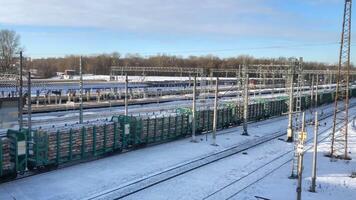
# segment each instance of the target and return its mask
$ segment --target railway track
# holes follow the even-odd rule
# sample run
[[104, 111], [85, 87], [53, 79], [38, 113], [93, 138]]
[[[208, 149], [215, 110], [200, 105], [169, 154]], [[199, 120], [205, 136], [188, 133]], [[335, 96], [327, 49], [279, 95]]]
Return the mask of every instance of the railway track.
[[[153, 107], [153, 106], [145, 108], [141, 106], [136, 105], [129, 109], [132, 115], [137, 115], [151, 113], [157, 113], [166, 112], [167, 114], [176, 112], [177, 106], [178, 105], [169, 103], [163, 106]], [[102, 111], [96, 112], [96, 109], [92, 110], [87, 110], [84, 114], [84, 121], [93, 121], [99, 119], [110, 119], [113, 115], [117, 115], [124, 114], [124, 110], [119, 110], [113, 107], [112, 109], [117, 111], [112, 111], [108, 108], [107, 111]], [[74, 124], [78, 120], [79, 116], [79, 112], [71, 110], [68, 110], [69, 112], [60, 117], [58, 113], [56, 119], [56, 126], [68, 124]], [[33, 115], [32, 126], [33, 128], [40, 127], [44, 128], [53, 126], [53, 118], [56, 116], [52, 116], [49, 112], [49, 119], [40, 119], [45, 114], [38, 114]], [[191, 102], [182, 100], [178, 101], [180, 108], [187, 108], [191, 107]], [[209, 102], [197, 102], [198, 106], [202, 107], [202, 108], [213, 103], [209, 99]], [[26, 128], [28, 123], [26, 115], [25, 116], [23, 123]], [[0, 137], [7, 133], [3, 131], [0, 131]], [[41, 117], [37, 120], [36, 117]], [[153, 103], [149, 105], [154, 105]], [[228, 100], [228, 98], [224, 100]]]
[[[111, 117], [114, 114], [122, 114], [124, 111], [120, 111], [113, 113], [111, 112], [111, 108], [105, 108], [105, 111], [103, 107], [100, 111], [97, 111], [101, 108], [92, 108], [85, 111], [86, 112], [93, 112], [92, 109], [95, 110], [95, 114], [84, 114], [84, 120], [91, 121], [97, 119], [103, 119]], [[34, 118], [44, 116], [44, 115], [40, 113], [36, 114], [33, 113], [32, 117], [35, 119], [32, 122], [32, 127], [35, 128], [40, 126], [43, 127], [51, 127], [53, 123], [53, 118], [59, 115], [55, 112], [66, 112], [64, 111], [57, 111], [53, 112], [48, 112], [47, 116], [51, 119], [47, 120], [43, 119], [37, 120]], [[74, 124], [78, 120], [79, 112], [75, 110], [68, 106], [67, 114], [78, 115], [78, 116], [60, 117], [60, 116], [55, 118], [57, 126], [59, 124], [63, 125], [66, 124]], [[167, 108], [161, 108], [157, 109], [157, 107], [153, 108], [145, 109], [143, 112], [141, 107], [141, 112], [133, 112], [133, 114], [145, 113], [149, 112], [159, 112], [177, 108], [177, 104], [173, 104], [175, 105], [169, 106], [171, 105], [165, 106]], [[177, 101], [180, 107], [191, 107], [191, 101], [181, 100]], [[200, 102], [201, 106], [203, 107], [207, 106], [207, 102]], [[5, 134], [5, 130], [0, 130], [0, 136], [3, 136]], [[27, 125], [26, 114], [23, 122], [25, 127]], [[199, 100], [209, 101], [209, 98], [204, 97]], [[270, 90], [269, 92], [260, 94], [263, 96], [269, 95]], [[224, 95], [223, 94], [223, 98], [228, 99], [232, 98]], [[16, 127], [17, 121], [13, 121], [13, 126]], [[281, 95], [280, 93], [275, 93], [275, 97]], [[170, 101], [169, 104], [175, 101]], [[212, 99], [210, 103], [213, 103]], [[155, 104], [154, 102], [150, 105]], [[100, 112], [102, 114], [97, 114]], [[250, 97], [253, 99], [254, 97]], [[260, 97], [260, 95], [257, 96]], [[115, 107], [112, 108], [115, 109]], [[131, 108], [128, 109], [131, 110]], [[132, 109], [135, 110], [135, 108]], [[249, 94], [252, 95], [254, 94]]]
[[[285, 132], [275, 132], [275, 133], [265, 136], [247, 141], [233, 146], [218, 152], [183, 163], [173, 167], [167, 169], [160, 172], [149, 175], [140, 179], [129, 182], [112, 189], [104, 191], [98, 194], [89, 197], [88, 200], [99, 199], [121, 199], [129, 196], [144, 190], [151, 187], [192, 171], [223, 159], [252, 148], [270, 141], [285, 135]], [[332, 111], [322, 117], [320, 121], [328, 118], [334, 115]], [[350, 107], [354, 107], [355, 103], [350, 106]]]
[[[11, 180], [18, 180], [45, 173], [52, 171], [54, 169], [48, 169], [42, 168], [37, 171], [30, 171], [26, 172], [23, 174], [19, 174], [16, 178]], [[272, 117], [267, 120], [261, 121], [252, 121], [248, 123], [253, 125], [250, 127], [256, 127], [269, 123], [281, 120], [282, 116], [278, 116], [276, 117]], [[219, 131], [218, 135], [220, 135], [227, 134], [232, 132], [236, 132], [239, 127], [234, 127], [232, 128], [226, 129]], [[99, 158], [94, 158], [96, 159], [85, 160], [87, 161], [76, 162], [71, 164], [67, 164], [62, 166], [59, 166], [58, 169], [69, 167], [79, 163], [87, 162], [98, 159]], [[272, 140], [281, 136], [285, 135], [285, 133], [281, 133], [277, 132], [268, 140]], [[239, 144], [224, 150], [222, 151], [228, 151], [230, 149], [234, 148], [238, 148], [235, 146], [242, 145], [248, 145], [248, 142], [244, 142], [246, 143], [241, 143]], [[253, 147], [251, 146], [241, 150], [240, 152]], [[356, 101], [354, 103], [350, 105], [352, 107], [356, 105]], [[223, 156], [219, 159], [222, 159], [226, 157], [229, 157], [229, 155], [225, 156]], [[329, 117], [332, 115], [330, 114], [328, 115], [324, 117]], [[10, 180], [8, 180], [4, 180], [1, 182], [6, 182]], [[260, 144], [264, 143], [260, 140]], [[201, 166], [196, 167], [199, 168], [203, 166]], [[207, 133], [206, 133], [204, 134], [209, 134]], [[266, 141], [265, 141], [263, 142], [268, 142]], [[235, 154], [239, 152], [234, 153]], [[255, 145], [256, 146], [259, 144]]]
[[[203, 198], [203, 200], [212, 199], [223, 199], [227, 200], [232, 199], [245, 190], [251, 186], [262, 180], [271, 174], [285, 165], [289, 163], [293, 160], [292, 156], [294, 149], [293, 149], [278, 155], [277, 157], [276, 157], [256, 168], [250, 172], [222, 187], [211, 193]], [[318, 136], [323, 136], [318, 138], [318, 143], [319, 143], [325, 140], [329, 137], [328, 131], [332, 129], [332, 126], [328, 126], [328, 128], [324, 128], [323, 130], [319, 132]], [[306, 151], [310, 150], [313, 146], [312, 145], [313, 138], [312, 137], [306, 141]], [[246, 184], [240, 189], [236, 190], [237, 186], [235, 186], [241, 183], [242, 185]], [[273, 164], [277, 164], [275, 167], [271, 166]], [[247, 179], [251, 178], [252, 181]], [[319, 121], [325, 120], [325, 118]], [[254, 176], [257, 177], [257, 178], [252, 177]]]

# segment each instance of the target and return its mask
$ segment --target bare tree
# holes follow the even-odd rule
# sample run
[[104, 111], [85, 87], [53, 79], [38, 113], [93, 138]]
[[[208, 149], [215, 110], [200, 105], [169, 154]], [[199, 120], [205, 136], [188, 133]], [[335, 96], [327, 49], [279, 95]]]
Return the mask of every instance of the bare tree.
[[[146, 57], [144, 57], [138, 54], [127, 54], [122, 56], [118, 53], [113, 53], [111, 54], [101, 54], [93, 56], [85, 56], [83, 59], [83, 69], [85, 73], [99, 74], [103, 75], [110, 74], [110, 67], [114, 65], [119, 66], [130, 66], [153, 67], [188, 67], [192, 68], [196, 67], [207, 68], [229, 69], [233, 68], [237, 69], [239, 65], [246, 64], [284, 64], [288, 63], [288, 58], [283, 57], [275, 58], [257, 58], [247, 55], [242, 55], [234, 57], [224, 58], [220, 58], [217, 56], [212, 55], [198, 56], [191, 56], [184, 58], [185, 57], [167, 55], [163, 54]], [[28, 61], [32, 63], [25, 63], [25, 65], [31, 65], [33, 68], [38, 70], [41, 76], [46, 77], [54, 76], [56, 71], [63, 71], [67, 69], [77, 69], [79, 58], [74, 55], [70, 56], [53, 58], [38, 58]], [[302, 65], [306, 69], [335, 69], [335, 66], [324, 63], [314, 62], [306, 62]]]
[[13, 65], [14, 59], [16, 55], [20, 50], [20, 37], [15, 31], [9, 30], [0, 30], [0, 69], [3, 73], [5, 70], [6, 72], [14, 70]]

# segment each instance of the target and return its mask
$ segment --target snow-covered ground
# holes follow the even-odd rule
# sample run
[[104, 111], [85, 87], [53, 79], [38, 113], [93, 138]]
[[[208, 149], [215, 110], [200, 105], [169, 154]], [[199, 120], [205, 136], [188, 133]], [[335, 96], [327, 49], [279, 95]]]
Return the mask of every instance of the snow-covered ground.
[[[248, 125], [250, 137], [241, 136], [241, 127], [233, 128], [220, 131], [217, 140], [218, 146], [211, 146], [210, 134], [206, 139], [204, 135], [198, 137], [199, 143], [191, 143], [189, 138], [180, 140], [109, 157], [95, 161], [81, 164], [6, 183], [0, 185], [0, 199], [86, 199], [104, 191], [110, 190], [150, 175], [192, 160], [202, 157], [265, 135], [280, 131], [285, 132], [287, 125], [286, 117], [280, 117]], [[224, 199], [241, 190], [242, 191], [231, 199], [255, 199], [255, 195], [273, 199], [295, 199], [296, 180], [288, 179], [291, 167], [288, 161], [292, 156], [287, 152], [293, 149], [293, 145], [280, 140], [276, 139], [245, 151], [244, 155], [240, 153], [210, 164], [156, 185], [126, 198], [131, 199], [202, 199], [206, 197], [210, 199]], [[329, 146], [326, 142], [322, 142], [319, 148], [320, 153], [318, 166], [317, 193], [313, 194], [307, 192], [310, 181], [310, 152], [306, 152], [304, 167], [303, 199], [355, 199], [355, 180], [347, 177], [356, 168], [355, 161], [356, 157], [347, 164], [343, 161], [331, 162], [326, 158], [322, 157], [323, 151], [327, 151]], [[247, 186], [284, 162], [288, 162], [261, 181], [244, 189]], [[351, 153], [356, 151], [356, 132], [350, 128], [351, 135], [350, 142]], [[320, 132], [331, 126], [331, 117], [321, 123]], [[318, 109], [323, 110], [325, 114], [332, 111], [332, 104]], [[220, 192], [213, 193], [233, 182], [235, 183]], [[355, 116], [356, 109], [350, 109], [350, 116]], [[272, 161], [283, 154], [287, 155], [280, 160]], [[312, 127], [308, 127], [308, 134], [312, 134]], [[263, 166], [261, 170], [255, 170]]]
[[[232, 199], [257, 200], [256, 196], [276, 200], [296, 199], [296, 179], [289, 179], [291, 172], [292, 145], [279, 140], [274, 140], [245, 151], [245, 154], [238, 154], [185, 174], [152, 187], [130, 196], [124, 199]], [[312, 151], [307, 151], [304, 160], [303, 199], [313, 199], [332, 200], [336, 199], [349, 200], [356, 200], [356, 179], [350, 178], [351, 172], [356, 170], [356, 157], [353, 153], [353, 160], [349, 161], [344, 161], [330, 162], [330, 159], [323, 156], [330, 148], [329, 140], [320, 142], [318, 158], [319, 159], [317, 171], [318, 175], [317, 182], [317, 193], [312, 193], [308, 192], [311, 180], [311, 155]], [[330, 134], [331, 118], [321, 121], [320, 134], [319, 139], [322, 139]], [[350, 152], [356, 152], [356, 131], [350, 129]], [[311, 148], [313, 127], [309, 126], [307, 129], [311, 142], [306, 146]], [[351, 116], [355, 116], [356, 109], [352, 109]]]
[[[309, 200], [315, 199], [326, 200], [356, 200], [356, 178], [351, 178], [352, 172], [356, 172], [356, 127], [352, 127], [350, 123], [349, 130], [349, 150], [352, 161], [339, 160], [331, 161], [330, 158], [323, 156], [330, 151], [330, 139], [326, 140], [320, 143], [318, 147], [317, 165], [316, 194], [308, 191], [311, 185], [312, 159], [313, 150], [311, 149], [306, 152], [304, 158], [304, 166], [302, 188], [302, 200]], [[288, 164], [284, 165], [279, 169], [266, 178], [237, 195], [232, 199], [254, 199], [253, 195], [261, 196], [270, 199], [276, 200], [295, 199], [296, 193], [296, 180], [286, 178], [291, 172], [291, 167], [290, 162]], [[354, 112], [352, 116], [356, 116]]]

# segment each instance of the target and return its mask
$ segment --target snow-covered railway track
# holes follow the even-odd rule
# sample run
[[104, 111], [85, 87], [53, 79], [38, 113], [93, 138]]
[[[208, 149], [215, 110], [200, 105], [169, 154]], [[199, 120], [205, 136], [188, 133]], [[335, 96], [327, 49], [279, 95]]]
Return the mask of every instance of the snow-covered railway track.
[[277, 132], [270, 135], [254, 139], [218, 152], [207, 156], [190, 161], [186, 163], [179, 164], [179, 165], [165, 170], [148, 176], [138, 180], [133, 181], [115, 188], [101, 193], [93, 196], [87, 199], [120, 199], [136, 193], [160, 183], [164, 182], [173, 178], [202, 167], [209, 164], [236, 154], [259, 145], [266, 142], [278, 138], [286, 133]]
[[[242, 152], [255, 147], [273, 140], [286, 134], [285, 132], [277, 132], [257, 138], [238, 144], [224, 150], [199, 158], [178, 165], [164, 170], [130, 182], [121, 185], [115, 188], [101, 192], [90, 197], [87, 199], [121, 199], [127, 197], [154, 186], [179, 176], [208, 165], [223, 159]], [[321, 120], [326, 119], [332, 116], [332, 112], [331, 112], [323, 116]]]
[[[226, 199], [224, 200], [232, 199], [245, 190], [258, 182], [262, 180], [274, 172], [292, 161], [292, 156], [294, 149], [282, 153], [268, 161], [263, 163], [246, 174], [220, 188], [209, 194], [203, 198], [204, 200], [209, 199]], [[332, 126], [328, 126], [327, 128], [323, 128], [323, 130], [319, 132], [318, 136], [318, 143], [319, 143], [325, 140], [329, 137], [329, 132], [332, 128]], [[311, 150], [312, 146], [313, 137], [307, 140], [306, 145], [305, 151]], [[319, 120], [321, 122], [331, 116], [329, 116]], [[350, 116], [352, 115], [350, 112]]]

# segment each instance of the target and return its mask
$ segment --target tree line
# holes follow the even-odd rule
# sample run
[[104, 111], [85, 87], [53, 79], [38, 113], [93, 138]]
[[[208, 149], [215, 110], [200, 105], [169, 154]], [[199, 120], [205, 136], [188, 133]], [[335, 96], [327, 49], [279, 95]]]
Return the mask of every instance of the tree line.
[[[221, 58], [215, 55], [195, 56], [181, 57], [183, 56], [168, 55], [162, 54], [146, 57], [144, 57], [138, 54], [127, 54], [123, 56], [119, 53], [115, 52], [110, 54], [104, 54], [87, 56], [83, 56], [82, 62], [83, 68], [83, 72], [88, 74], [109, 75], [111, 66], [130, 66], [153, 67], [161, 67], [214, 68], [224, 69], [225, 68], [236, 68], [240, 65], [245, 64], [284, 64], [289, 63], [288, 58], [283, 57], [275, 58], [256, 58], [247, 55], [243, 55], [227, 58]], [[75, 55], [67, 55], [69, 56], [59, 57], [37, 58], [35, 59], [25, 58], [24, 63], [24, 69], [37, 69], [39, 76], [46, 78], [56, 75], [56, 72], [63, 72], [68, 69], [79, 71], [79, 57]], [[20, 36], [13, 31], [7, 30], [0, 30], [0, 72], [5, 72], [14, 71], [16, 66], [14, 63], [18, 62], [18, 52], [22, 50], [20, 43]], [[336, 66], [318, 62], [304, 62], [304, 69], [336, 69]]]
[[[92, 56], [83, 56], [82, 58], [83, 72], [88, 74], [109, 75], [110, 73], [111, 66], [129, 66], [152, 67], [166, 67], [199, 68], [216, 68], [220, 69], [229, 68], [238, 68], [239, 65], [246, 64], [289, 64], [289, 59], [284, 57], [276, 58], [255, 58], [251, 56], [243, 55], [235, 57], [225, 58], [220, 58], [214, 55], [182, 57], [178, 56], [162, 55], [156, 55], [148, 57], [144, 57], [137, 54], [128, 54], [122, 57], [119, 53], [114, 53], [110, 54], [104, 54]], [[73, 55], [59, 58], [48, 58], [34, 59], [29, 63], [33, 69], [37, 69], [41, 76], [46, 77], [54, 76], [56, 72], [62, 72], [67, 69], [79, 71], [79, 57]], [[304, 62], [303, 67], [306, 69], [336, 69], [336, 66], [326, 64], [317, 62]]]

